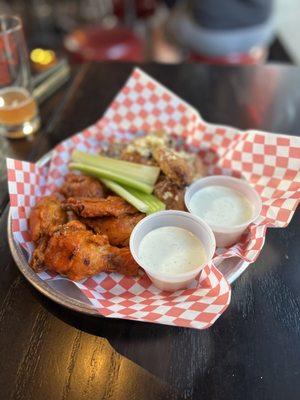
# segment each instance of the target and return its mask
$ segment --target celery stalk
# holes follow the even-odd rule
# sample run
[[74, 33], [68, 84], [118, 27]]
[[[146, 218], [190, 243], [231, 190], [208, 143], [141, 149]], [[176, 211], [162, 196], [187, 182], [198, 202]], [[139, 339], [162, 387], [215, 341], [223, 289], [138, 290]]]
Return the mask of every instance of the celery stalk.
[[88, 154], [80, 151], [74, 151], [72, 154], [72, 162], [88, 165], [99, 168], [108, 170], [117, 174], [122, 173], [122, 176], [126, 175], [128, 177], [132, 179], [137, 180], [152, 186], [154, 185], [159, 175], [160, 171], [159, 167], [149, 166], [112, 158], [99, 155]]
[[71, 163], [69, 164], [69, 168], [81, 171], [84, 173], [91, 175], [99, 179], [103, 179], [101, 178], [112, 180], [116, 182], [133, 188], [141, 191], [142, 192], [150, 194], [153, 190], [153, 186], [143, 182], [138, 181], [134, 179], [122, 174], [122, 171], [111, 171], [103, 168], [95, 167], [88, 165], [80, 163]]
[[160, 201], [157, 197], [150, 194], [143, 193], [137, 190], [124, 186], [112, 181], [105, 179], [100, 180], [110, 189], [135, 207], [140, 211], [144, 213], [150, 214], [155, 212], [160, 211], [165, 209], [165, 204]]
[[[101, 180], [105, 185], [106, 186], [115, 193], [117, 194], [124, 199], [138, 210], [143, 213], [149, 213], [149, 206], [144, 202], [140, 199], [128, 191], [128, 188], [125, 188], [117, 183], [107, 179], [101, 179]], [[146, 193], [145, 196], [147, 196]]]
[[149, 211], [146, 213], [149, 214], [163, 210], [166, 208], [166, 205], [162, 202], [155, 196], [150, 194], [146, 194], [139, 191], [131, 188], [127, 188], [128, 192], [144, 202], [144, 203], [148, 205]]

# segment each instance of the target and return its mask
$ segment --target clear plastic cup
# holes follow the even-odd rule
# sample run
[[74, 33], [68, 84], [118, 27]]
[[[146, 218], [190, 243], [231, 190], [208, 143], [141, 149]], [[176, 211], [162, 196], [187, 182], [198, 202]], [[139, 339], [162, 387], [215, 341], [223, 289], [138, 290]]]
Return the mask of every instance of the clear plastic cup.
[[[170, 210], [168, 211], [163, 211], [152, 214], [143, 219], [136, 225], [131, 234], [130, 241], [130, 248], [132, 255], [137, 263], [142, 267], [155, 286], [162, 290], [173, 291], [186, 288], [201, 271], [206, 265], [210, 263], [215, 252], [215, 239], [212, 230], [202, 219], [187, 212]], [[139, 247], [142, 240], [150, 231], [167, 226], [172, 226], [185, 229], [194, 234], [203, 244], [206, 256], [205, 262], [196, 266], [193, 270], [175, 275], [161, 273], [156, 270], [152, 270], [149, 266], [142, 263], [139, 258]], [[163, 242], [160, 246], [164, 246]]]
[[244, 180], [227, 176], [216, 175], [203, 178], [196, 181], [187, 188], [185, 195], [185, 204], [188, 210], [192, 213], [190, 206], [191, 199], [196, 192], [205, 187], [216, 185], [223, 186], [233, 189], [243, 194], [248, 200], [253, 207], [252, 216], [244, 224], [229, 226], [219, 226], [208, 223], [214, 233], [217, 247], [228, 247], [238, 242], [243, 233], [251, 223], [255, 221], [260, 214], [262, 206], [261, 198], [254, 188]]

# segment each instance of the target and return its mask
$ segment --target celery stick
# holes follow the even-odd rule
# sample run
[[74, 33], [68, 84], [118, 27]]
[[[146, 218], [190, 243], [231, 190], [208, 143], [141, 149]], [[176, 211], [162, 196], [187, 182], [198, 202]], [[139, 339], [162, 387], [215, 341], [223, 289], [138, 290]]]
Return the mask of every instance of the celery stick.
[[122, 173], [123, 177], [125, 175], [130, 178], [136, 180], [143, 182], [149, 185], [154, 185], [159, 175], [160, 171], [159, 167], [143, 165], [141, 164], [116, 159], [99, 155], [88, 154], [80, 151], [74, 151], [72, 154], [72, 161], [77, 163], [84, 164], [99, 168], [108, 170], [117, 173], [117, 174]]
[[135, 207], [140, 211], [149, 214], [166, 209], [165, 208], [165, 204], [160, 201], [157, 197], [150, 194], [143, 193], [135, 189], [130, 188], [119, 184], [115, 182], [105, 179], [100, 179], [106, 186], [124, 199]]
[[134, 195], [130, 193], [127, 189], [117, 183], [107, 179], [102, 178], [101, 181], [110, 189], [124, 199], [138, 210], [143, 213], [149, 213], [149, 206], [140, 199]]
[[126, 188], [130, 193], [148, 205], [149, 209], [150, 210], [146, 213], [149, 214], [166, 209], [166, 205], [162, 202], [155, 196], [150, 194], [146, 194], [134, 189], [130, 188]]
[[122, 172], [116, 172], [107, 170], [103, 168], [96, 167], [92, 167], [92, 166], [79, 163], [70, 163], [68, 168], [81, 171], [85, 173], [93, 176], [99, 179], [109, 179], [121, 184], [134, 188], [142, 192], [150, 194], [153, 190], [153, 186], [150, 185], [143, 182], [138, 181], [126, 176], [122, 175]]

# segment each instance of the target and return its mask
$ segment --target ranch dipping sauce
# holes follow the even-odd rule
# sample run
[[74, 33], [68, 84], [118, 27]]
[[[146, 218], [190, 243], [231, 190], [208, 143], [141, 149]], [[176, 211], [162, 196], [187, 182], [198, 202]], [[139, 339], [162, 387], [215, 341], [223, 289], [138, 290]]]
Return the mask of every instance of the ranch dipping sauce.
[[202, 242], [193, 234], [185, 229], [174, 226], [165, 226], [151, 231], [143, 237], [139, 246], [138, 255], [141, 262], [152, 270], [168, 275], [176, 275], [194, 270], [205, 262], [206, 256]]
[[227, 227], [242, 225], [252, 218], [254, 211], [253, 207], [246, 197], [240, 192], [234, 189], [225, 186], [217, 185], [212, 185], [201, 188], [195, 193], [191, 197], [189, 205], [191, 212], [198, 216], [212, 226]]

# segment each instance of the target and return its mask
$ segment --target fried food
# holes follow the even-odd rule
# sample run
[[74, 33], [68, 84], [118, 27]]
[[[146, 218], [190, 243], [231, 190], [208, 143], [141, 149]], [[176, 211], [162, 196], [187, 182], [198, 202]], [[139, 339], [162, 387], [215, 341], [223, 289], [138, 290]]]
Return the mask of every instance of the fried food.
[[30, 263], [31, 268], [36, 272], [40, 272], [41, 271], [45, 268], [44, 265], [44, 255], [47, 245], [49, 237], [42, 237], [36, 245], [35, 249], [32, 256]]
[[61, 202], [58, 196], [54, 194], [54, 195], [44, 197], [32, 208], [29, 219], [29, 227], [32, 239], [34, 242], [38, 242], [41, 238], [50, 235], [58, 226], [67, 222], [67, 213], [63, 210], [61, 206]]
[[134, 276], [138, 275], [139, 265], [135, 261], [132, 256], [129, 248], [127, 247], [119, 248], [111, 246], [107, 251], [107, 259], [108, 267], [107, 272], [116, 272], [128, 276]]
[[111, 272], [118, 272], [127, 275], [137, 275], [139, 267], [132, 257], [128, 248], [120, 249], [110, 245], [107, 236], [96, 234], [86, 229], [85, 225], [78, 221], [71, 221], [57, 229], [50, 238], [46, 247], [44, 254], [44, 265], [50, 270], [65, 276], [73, 280], [78, 280], [92, 276], [104, 271]]
[[192, 182], [193, 178], [193, 171], [190, 166], [189, 162], [178, 152], [172, 149], [165, 147], [158, 147], [153, 150], [153, 156], [159, 166], [164, 174], [173, 182], [180, 186], [188, 185]]
[[186, 210], [184, 200], [184, 193], [185, 189], [172, 182], [170, 179], [163, 175], [161, 176], [154, 189], [154, 194], [166, 205], [166, 209], [180, 210], [184, 211]]
[[[73, 280], [78, 280], [92, 276], [104, 271], [122, 273], [126, 275], [137, 275], [139, 267], [132, 257], [128, 246], [131, 233], [136, 224], [145, 216], [134, 207], [117, 195], [109, 195], [112, 193], [96, 179], [88, 176], [69, 173], [59, 192], [64, 196], [65, 200], [61, 201], [58, 194], [45, 197], [32, 209], [29, 221], [30, 230], [35, 247], [30, 265], [37, 272], [47, 268], [51, 271], [56, 272]], [[200, 158], [195, 154], [184, 151], [183, 141], [173, 140], [171, 136], [163, 132], [154, 132], [132, 140], [129, 144], [119, 143], [110, 144], [105, 155], [141, 164], [158, 166], [161, 170], [160, 177], [154, 188], [154, 194], [165, 204], [167, 209], [185, 210], [184, 197], [185, 187], [194, 180], [205, 174], [205, 169]]]
[[116, 196], [109, 196], [105, 199], [93, 198], [68, 198], [62, 205], [65, 210], [71, 210], [75, 212], [78, 216], [86, 218], [93, 217], [97, 217], [112, 216], [117, 217], [126, 214], [133, 214], [137, 212], [135, 208], [120, 197]]
[[129, 242], [130, 235], [135, 226], [145, 215], [140, 213], [137, 213], [132, 215], [128, 215], [128, 214], [117, 217], [91, 218], [86, 218], [81, 220], [96, 233], [101, 234], [107, 235], [109, 241], [111, 245], [123, 247], [128, 246]]
[[153, 132], [143, 136], [140, 136], [134, 139], [126, 146], [122, 152], [122, 154], [128, 153], [132, 153], [136, 152], [145, 157], [150, 158], [152, 154], [153, 149], [157, 147], [164, 147], [169, 145], [171, 141], [169, 135], [165, 132], [159, 131], [157, 132]]
[[190, 184], [194, 180], [201, 177], [205, 175], [205, 169], [201, 160], [196, 154], [190, 153], [183, 150], [179, 152], [173, 149], [165, 147], [156, 147], [153, 151], [153, 157], [162, 171], [171, 181], [179, 186], [185, 186]]
[[88, 176], [82, 175], [77, 175], [70, 172], [66, 177], [64, 183], [60, 189], [60, 193], [67, 198], [72, 197], [78, 197], [93, 198], [97, 197], [100, 198], [104, 197], [104, 190], [102, 184], [96, 179]]
[[154, 159], [153, 161], [152, 155], [146, 156], [141, 155], [138, 151], [129, 152], [127, 151], [123, 151], [120, 157], [122, 160], [136, 163], [144, 165], [156, 165], [156, 163]]

